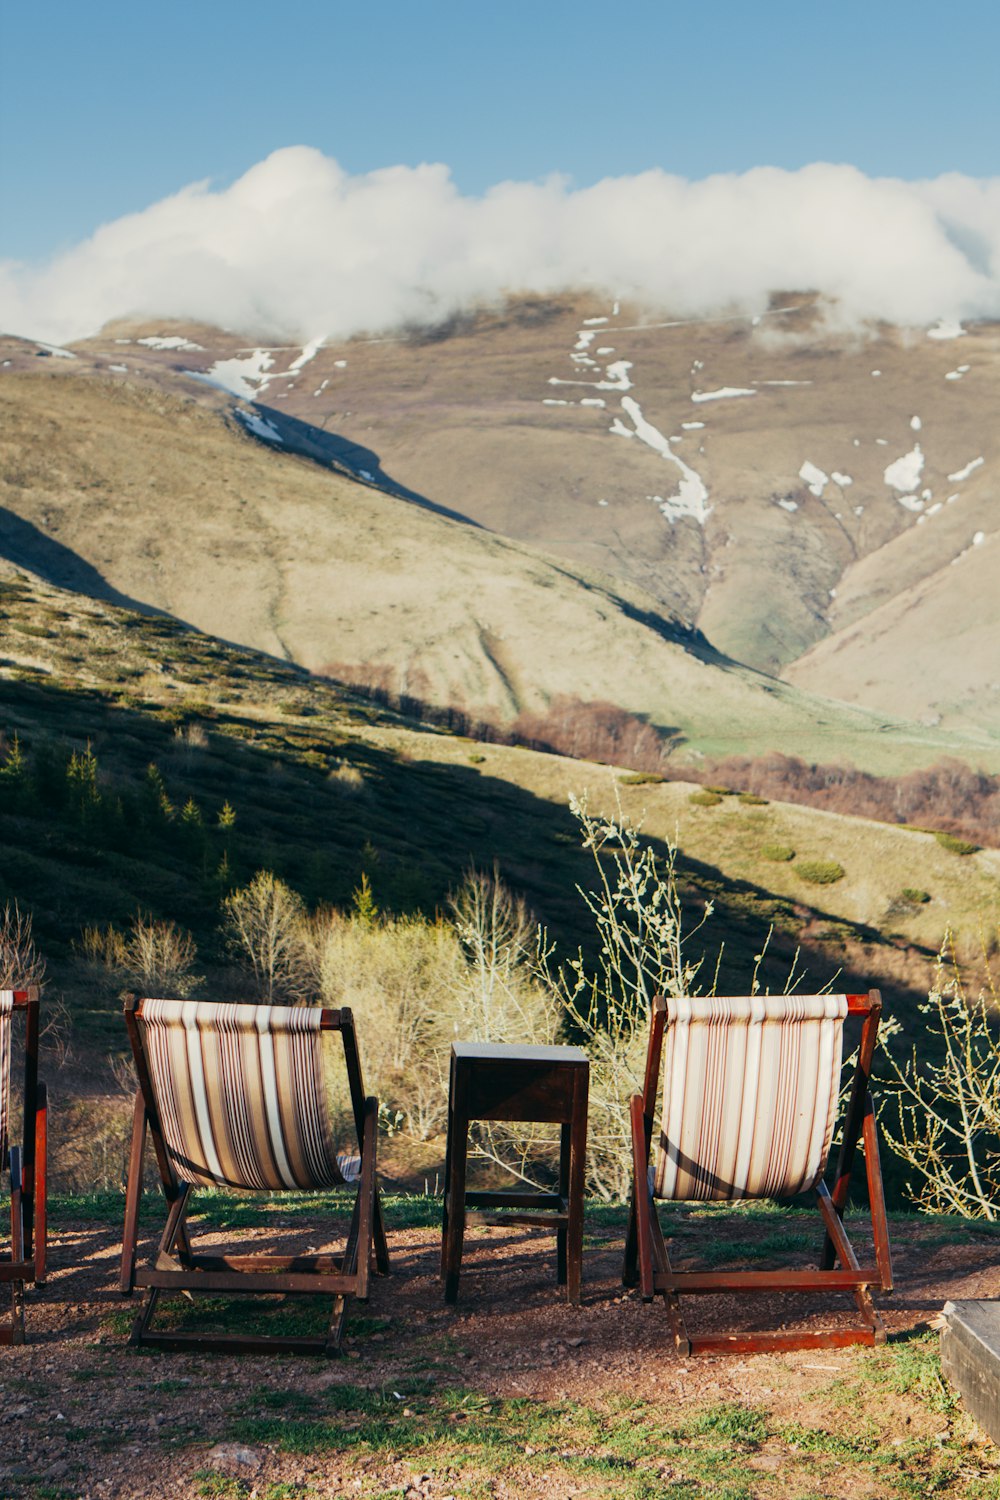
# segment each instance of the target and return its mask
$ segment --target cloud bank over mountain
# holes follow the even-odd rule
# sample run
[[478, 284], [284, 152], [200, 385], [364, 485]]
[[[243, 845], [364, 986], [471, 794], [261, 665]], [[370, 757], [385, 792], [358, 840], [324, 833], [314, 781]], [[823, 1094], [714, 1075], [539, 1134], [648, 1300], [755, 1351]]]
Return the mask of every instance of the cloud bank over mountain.
[[726, 310], [760, 313], [775, 289], [816, 290], [833, 300], [838, 318], [852, 324], [878, 318], [902, 324], [1000, 315], [1000, 178], [979, 179], [953, 174], [922, 182], [869, 178], [849, 165], [815, 164], [796, 171], [763, 168], [691, 182], [658, 170], [575, 189], [558, 177], [539, 183], [502, 182], [479, 198], [462, 196], [444, 165], [396, 166], [353, 177], [316, 149], [300, 146], [276, 151], [225, 189], [202, 182], [106, 226], [44, 267], [0, 262], [0, 329], [59, 342], [87, 336], [115, 317], [169, 317], [201, 320], [251, 334], [302, 340], [438, 322], [459, 310], [515, 292], [591, 288], [688, 317]]

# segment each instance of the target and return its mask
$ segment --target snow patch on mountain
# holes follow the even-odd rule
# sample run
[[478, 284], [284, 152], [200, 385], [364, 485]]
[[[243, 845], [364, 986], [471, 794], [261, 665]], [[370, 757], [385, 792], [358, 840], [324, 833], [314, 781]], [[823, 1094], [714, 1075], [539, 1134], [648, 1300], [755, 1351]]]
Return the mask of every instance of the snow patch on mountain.
[[251, 400], [265, 389], [268, 383], [266, 373], [274, 364], [273, 355], [266, 349], [258, 348], [244, 358], [235, 357], [230, 359], [216, 361], [206, 372], [186, 371], [187, 375], [219, 387], [242, 399]]
[[149, 336], [140, 338], [135, 341], [140, 345], [158, 350], [169, 351], [202, 352], [204, 347], [180, 336]]
[[300, 369], [314, 358], [324, 343], [323, 337], [311, 341], [304, 346], [301, 353], [288, 367], [289, 374]]
[[799, 472], [799, 476], [806, 484], [812, 494], [817, 497], [822, 497], [825, 487], [829, 482], [829, 476], [817, 466], [807, 460], [802, 465]]
[[631, 431], [616, 417], [610, 430], [619, 436], [636, 437], [680, 470], [681, 476], [677, 492], [670, 497], [651, 496], [671, 525], [686, 516], [704, 526], [711, 511], [708, 501], [708, 491], [701, 477], [671, 450], [668, 439], [654, 426], [644, 418], [639, 404], [634, 398], [626, 397], [622, 400], [622, 409], [634, 424]]
[[964, 480], [969, 477], [976, 469], [983, 465], [985, 461], [983, 456], [980, 456], [972, 460], [961, 469], [947, 476], [950, 482], [959, 482]]
[[960, 322], [941, 319], [927, 330], [927, 338], [940, 341], [949, 340], [964, 336], [967, 332]]
[[924, 465], [924, 456], [918, 442], [912, 450], [887, 466], [884, 472], [884, 483], [902, 493], [914, 492], [917, 488]]
[[755, 396], [757, 393], [756, 389], [723, 387], [709, 392], [697, 391], [692, 393], [691, 398], [692, 402], [698, 403], [742, 397]]

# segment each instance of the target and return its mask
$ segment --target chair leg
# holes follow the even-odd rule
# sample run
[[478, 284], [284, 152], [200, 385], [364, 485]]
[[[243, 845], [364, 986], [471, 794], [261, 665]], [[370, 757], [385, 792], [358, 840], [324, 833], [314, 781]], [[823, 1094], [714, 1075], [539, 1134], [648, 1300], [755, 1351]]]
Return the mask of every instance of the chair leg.
[[33, 1193], [33, 1241], [36, 1285], [44, 1285], [46, 1277], [47, 1245], [47, 1089], [42, 1083], [38, 1090], [35, 1132], [35, 1159]]
[[386, 1275], [390, 1274], [391, 1268], [386, 1236], [380, 1192], [376, 1181], [374, 1193], [373, 1236], [376, 1270], [378, 1274]]
[[359, 1210], [358, 1219], [358, 1247], [356, 1251], [357, 1296], [359, 1300], [367, 1300], [373, 1234], [377, 1116], [378, 1104], [372, 1096], [366, 1100], [362, 1146], [362, 1169], [358, 1197]]
[[[9, 1153], [9, 1164], [11, 1187], [10, 1203], [11, 1219], [11, 1254], [13, 1262], [24, 1260], [24, 1209], [22, 1187], [22, 1170], [21, 1153], [18, 1147], [11, 1147]], [[25, 1340], [24, 1315], [24, 1280], [16, 1279], [11, 1282], [11, 1319], [8, 1330], [4, 1330], [3, 1342], [21, 1346]]]
[[[323, 1353], [330, 1356], [339, 1354], [346, 1320], [348, 1301], [346, 1294], [342, 1293], [334, 1296]], [[358, 1263], [361, 1210], [361, 1190], [355, 1200], [350, 1224], [341, 1262], [341, 1268], [344, 1274], [354, 1274]]]
[[864, 1150], [869, 1200], [877, 1265], [880, 1271], [882, 1292], [890, 1293], [893, 1288], [893, 1275], [876, 1122], [872, 1101], [869, 1096], [863, 1124]]
[[136, 1095], [133, 1113], [133, 1122], [126, 1192], [126, 1205], [120, 1280], [120, 1288], [122, 1296], [129, 1296], [134, 1291], [139, 1209], [142, 1181], [142, 1167], [147, 1121], [143, 1097], [140, 1089]]
[[[157, 1257], [169, 1255], [174, 1251], [180, 1238], [187, 1244], [185, 1218], [190, 1208], [191, 1185], [184, 1183], [176, 1197], [170, 1204], [166, 1223], [159, 1243]], [[151, 1287], [145, 1303], [134, 1319], [129, 1341], [131, 1345], [140, 1345], [151, 1323], [160, 1295], [160, 1288]]]
[[653, 1277], [652, 1208], [648, 1182], [647, 1150], [642, 1096], [634, 1095], [631, 1102], [631, 1115], [633, 1158], [633, 1198], [635, 1207], [638, 1254], [639, 1280], [643, 1300], [652, 1300], [654, 1293]]

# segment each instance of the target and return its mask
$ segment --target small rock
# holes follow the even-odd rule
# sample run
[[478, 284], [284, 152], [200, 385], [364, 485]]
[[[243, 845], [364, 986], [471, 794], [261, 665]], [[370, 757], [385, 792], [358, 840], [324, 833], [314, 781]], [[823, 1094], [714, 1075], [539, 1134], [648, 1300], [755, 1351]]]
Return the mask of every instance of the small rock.
[[233, 1443], [221, 1443], [214, 1446], [208, 1455], [208, 1462], [217, 1468], [227, 1465], [245, 1469], [259, 1470], [264, 1460], [264, 1454], [261, 1450]]

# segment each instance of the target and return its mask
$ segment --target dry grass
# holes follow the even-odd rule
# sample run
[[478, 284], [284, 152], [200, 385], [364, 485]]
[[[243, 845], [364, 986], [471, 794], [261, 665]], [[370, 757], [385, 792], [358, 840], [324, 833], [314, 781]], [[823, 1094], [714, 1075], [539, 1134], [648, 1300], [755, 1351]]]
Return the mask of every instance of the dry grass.
[[[554, 697], [605, 700], [684, 734], [688, 749], [717, 757], [781, 746], [810, 760], [837, 755], [874, 770], [897, 770], [973, 749], [1000, 767], [1000, 751], [982, 736], [956, 737], [821, 702], [732, 665], [720, 671], [692, 638], [673, 632], [669, 611], [632, 583], [615, 585], [581, 567], [574, 572], [523, 546], [454, 522], [251, 441], [219, 413], [154, 387], [60, 374], [13, 375], [4, 381], [0, 502], [24, 522], [13, 539], [15, 556], [66, 585], [152, 604], [202, 628], [319, 669], [330, 662], [423, 700], [507, 719], [544, 710]], [[128, 677], [132, 662], [121, 662], [123, 691], [146, 687], [148, 676]], [[27, 641], [44, 663], [52, 637]]]

